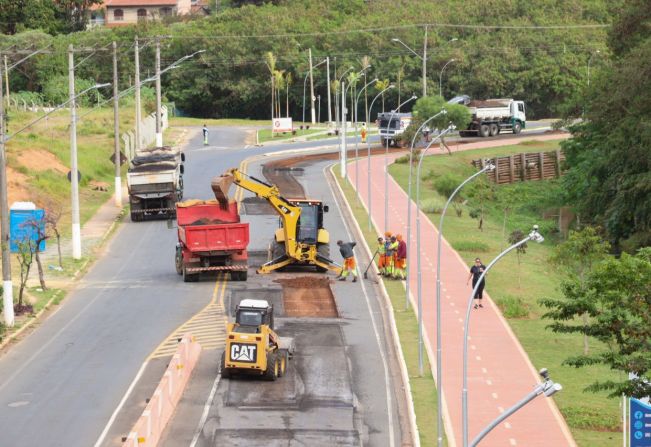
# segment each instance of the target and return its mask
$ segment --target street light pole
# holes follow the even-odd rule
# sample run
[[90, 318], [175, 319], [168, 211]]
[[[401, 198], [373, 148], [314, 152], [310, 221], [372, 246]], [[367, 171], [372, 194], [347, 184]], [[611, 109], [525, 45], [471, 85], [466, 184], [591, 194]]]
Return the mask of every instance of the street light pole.
[[119, 100], [118, 77], [118, 69], [117, 46], [116, 42], [112, 41], [113, 61], [113, 101], [114, 123], [114, 151], [115, 173], [115, 205], [120, 208], [122, 207], [121, 172], [121, 163], [119, 124]]
[[442, 76], [445, 69], [449, 64], [456, 61], [454, 58], [450, 60], [443, 66], [439, 75], [439, 96], [443, 97], [442, 92]]
[[160, 38], [157, 36], [155, 44], [155, 73], [156, 79], [155, 83], [156, 97], [155, 125], [156, 129], [155, 141], [156, 147], [162, 147], [163, 143], [161, 107], [161, 88], [160, 65]]
[[[355, 156], [356, 160], [355, 167], [355, 188], [358, 200], [360, 196], [359, 193], [358, 180], [359, 182], [359, 164], [358, 157], [359, 159], [358, 146], [358, 131], [357, 108], [360, 97], [363, 92], [373, 83], [378, 81], [378, 78], [376, 78], [366, 84], [359, 92], [356, 98], [355, 105], [356, 112], [355, 115]], [[367, 136], [367, 142], [368, 140], [368, 134]]]
[[134, 52], [135, 74], [135, 105], [136, 109], [135, 114], [135, 152], [137, 153], [141, 148], [141, 104], [140, 85], [141, 87], [140, 76], [139, 51], [139, 45], [138, 36], [135, 36]]
[[309, 59], [309, 64], [310, 68], [309, 73], [310, 80], [311, 102], [311, 124], [315, 124], [316, 120], [315, 111], [315, 102], [314, 89], [313, 76], [312, 55], [311, 48], [308, 49]]
[[427, 68], [427, 55], [428, 33], [428, 27], [429, 26], [425, 25], [424, 32], [423, 52], [422, 61], [422, 82], [423, 94], [422, 92], [423, 97], [427, 97], [427, 76], [426, 72]]
[[[347, 89], [355, 85], [355, 82], [351, 82], [348, 87], [344, 87], [344, 82], [341, 83], [342, 95], [342, 117], [343, 129], [341, 143], [341, 171], [340, 171], [342, 178], [347, 178], [347, 152], [346, 129], [346, 115], [347, 117], [346, 99]], [[371, 66], [369, 65], [358, 72], [358, 75], [364, 73]], [[351, 99], [351, 107], [353, 107], [352, 98]], [[355, 117], [353, 114], [351, 120]]]
[[330, 74], [330, 68], [329, 55], [326, 59], [327, 81], [327, 95], [328, 115], [328, 123], [332, 123], [331, 101], [331, 95]]
[[[385, 172], [384, 177], [384, 191], [385, 195], [384, 206], [384, 232], [388, 231], [388, 147], [389, 137], [385, 141], [385, 164], [384, 168]], [[391, 123], [396, 112], [396, 110], [399, 110], [403, 105], [418, 98], [414, 95], [398, 105], [397, 109], [392, 110], [387, 126], [387, 137], [391, 128]], [[395, 131], [394, 134], [395, 137]]]
[[463, 374], [462, 397], [462, 421], [463, 447], [468, 447], [468, 404], [467, 400], [468, 376], [467, 370], [468, 366], [468, 344], [469, 326], [473, 300], [478, 289], [490, 269], [502, 258], [511, 251], [521, 246], [531, 240], [541, 243], [545, 240], [538, 232], [538, 226], [534, 225], [533, 229], [528, 236], [507, 248], [496, 257], [491, 262], [482, 273], [476, 282], [467, 303], [466, 316], [464, 324], [463, 341]]
[[5, 147], [5, 126], [4, 99], [2, 81], [2, 69], [0, 66], [0, 178], [0, 242], [2, 254], [3, 297], [3, 310], [4, 322], [7, 327], [14, 326], [13, 287], [11, 275], [9, 213], [7, 183], [6, 154]]
[[436, 283], [436, 300], [437, 356], [437, 407], [438, 411], [437, 430], [437, 445], [440, 447], [443, 445], [443, 436], [444, 432], [442, 414], [443, 409], [442, 400], [442, 338], [441, 315], [441, 250], [444, 218], [448, 207], [458, 192], [468, 183], [478, 176], [485, 172], [495, 169], [495, 165], [489, 161], [481, 170], [469, 177], [458, 186], [452, 193], [448, 199], [442, 211], [438, 228], [437, 245], [437, 260]]
[[[372, 229], [372, 206], [371, 169], [371, 157], [370, 138], [367, 137], [367, 183], [368, 207], [368, 230], [371, 231]], [[368, 110], [369, 118], [371, 115], [372, 108], [376, 100], [386, 92], [386, 91], [396, 87], [392, 84], [391, 84], [377, 94], [372, 100]]]
[[588, 89], [590, 86], [590, 66], [592, 58], [595, 54], [600, 54], [600, 50], [596, 50], [593, 54], [592, 52], [588, 60], [587, 69], [587, 83]]
[[72, 237], [72, 257], [77, 260], [81, 258], [81, 241], [80, 224], [78, 178], [77, 149], [76, 132], [76, 112], [75, 89], [74, 58], [74, 54], [73, 45], [70, 43], [68, 51], [69, 73], [70, 118], [71, 119], [70, 134], [71, 168], [70, 174], [71, 188]]
[[543, 383], [538, 383], [535, 388], [522, 399], [514, 405], [505, 411], [480, 432], [477, 436], [471, 443], [471, 447], [476, 447], [483, 438], [498, 425], [516, 412], [538, 396], [544, 394], [547, 398], [562, 390], [562, 385], [552, 381], [546, 368], [542, 368], [539, 372], [543, 379]]
[[[338, 90], [336, 90], [335, 95], [336, 105], [335, 103], [336, 119], [336, 129], [340, 129], [340, 114], [339, 99]], [[355, 69], [351, 66], [341, 74], [337, 80], [336, 87], [336, 89], [340, 87], [343, 77], [350, 71]], [[336, 76], [336, 66], [335, 68], [335, 78]]]
[[[420, 177], [422, 162], [426, 153], [434, 142], [438, 140], [455, 128], [453, 125], [451, 125], [432, 139], [426, 147], [420, 154], [416, 178], [416, 234], [417, 280], [418, 334], [418, 349], [419, 375], [422, 376], [424, 371], [423, 348], [423, 339], [422, 292], [421, 248], [420, 231]], [[438, 394], [440, 394], [440, 388], [437, 382]]]

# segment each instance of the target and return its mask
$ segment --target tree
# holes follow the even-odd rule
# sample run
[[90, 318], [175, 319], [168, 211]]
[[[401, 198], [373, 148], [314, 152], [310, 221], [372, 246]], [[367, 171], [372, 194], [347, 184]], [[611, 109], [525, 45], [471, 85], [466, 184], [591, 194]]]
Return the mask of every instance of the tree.
[[23, 302], [24, 291], [27, 285], [32, 264], [33, 264], [35, 247], [34, 242], [30, 238], [26, 238], [23, 240], [17, 242], [18, 250], [18, 260], [20, 267], [20, 277], [18, 303], [15, 309], [17, 314], [20, 314], [31, 311], [31, 306], [25, 306]]
[[290, 87], [293, 83], [293, 79], [292, 72], [287, 72], [285, 77], [286, 95], [286, 117], [289, 117], [289, 93]]
[[[389, 79], [382, 79], [384, 80], [379, 80], [375, 83], [375, 87], [378, 92], [381, 92], [389, 87], [390, 83]], [[383, 92], [381, 97], [382, 103], [382, 111], [384, 114], [385, 110], [385, 93]]]
[[276, 58], [271, 51], [270, 52], [265, 53], [265, 64], [269, 70], [271, 87], [271, 119], [275, 118], [275, 83], [276, 77], [275, 79], [276, 65]]
[[[518, 288], [521, 288], [521, 256], [525, 254], [528, 247], [526, 242], [516, 248], [516, 253], [518, 268]], [[509, 235], [508, 242], [512, 245], [516, 244], [522, 240], [526, 237], [525, 233], [518, 229], [516, 229]]]
[[[609, 391], [611, 397], [624, 395], [642, 398], [651, 395], [651, 247], [639, 249], [635, 256], [625, 253], [619, 258], [609, 257], [587, 273], [583, 285], [575, 278], [564, 281], [561, 287], [564, 297], [560, 299], [542, 299], [541, 304], [551, 310], [542, 317], [555, 321], [547, 327], [556, 333], [585, 334], [602, 342], [608, 349], [566, 359], [564, 363], [578, 368], [593, 365], [604, 365], [613, 370], [622, 372], [621, 380], [596, 381], [585, 389], [592, 392]], [[590, 316], [588, 325], [576, 321], [583, 313]]]
[[[368, 89], [367, 87], [364, 91], [365, 103], [365, 122], [367, 123], [369, 122], [368, 99]], [[360, 62], [361, 62], [362, 69], [366, 69], [370, 67], [371, 65], [371, 58], [368, 56], [363, 56]], [[367, 78], [366, 71], [364, 71], [364, 77], [365, 85], [367, 82]]]
[[44, 273], [40, 255], [40, 245], [49, 238], [47, 220], [45, 212], [41, 218], [33, 218], [29, 219], [23, 224], [30, 230], [29, 232], [34, 235], [33, 244], [32, 248], [33, 248], [34, 257], [36, 261], [38, 272], [40, 285], [43, 290], [47, 290], [47, 288], [44, 277]]
[[648, 23], [651, 16], [651, 3], [641, 0], [623, 3], [619, 17], [615, 22], [610, 33], [611, 63], [594, 68], [589, 89], [585, 89], [580, 99], [585, 105], [585, 121], [570, 128], [573, 136], [562, 144], [566, 157], [567, 170], [563, 180], [568, 202], [573, 206], [583, 221], [604, 227], [616, 249], [635, 253], [636, 248], [651, 245], [651, 169], [651, 128], [648, 124], [651, 100], [651, 36], [648, 31]]
[[[584, 288], [587, 274], [593, 271], [595, 266], [606, 257], [610, 249], [610, 244], [603, 240], [594, 227], [588, 226], [578, 231], [570, 231], [568, 238], [566, 241], [556, 246], [553, 254], [550, 258], [550, 262], [556, 267], [562, 270], [569, 278], [577, 281], [580, 288]], [[587, 355], [589, 351], [589, 345], [588, 336], [584, 334], [584, 347], [583, 354]], [[582, 316], [584, 324], [588, 325], [588, 316], [586, 312]]]

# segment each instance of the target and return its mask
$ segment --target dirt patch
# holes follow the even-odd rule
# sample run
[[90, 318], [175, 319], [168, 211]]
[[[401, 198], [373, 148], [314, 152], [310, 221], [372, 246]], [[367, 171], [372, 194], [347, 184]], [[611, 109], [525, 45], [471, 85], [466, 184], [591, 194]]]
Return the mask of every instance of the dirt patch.
[[28, 184], [28, 176], [9, 167], [7, 167], [8, 191], [8, 202], [10, 207], [12, 203], [19, 201], [29, 201], [33, 199], [24, 185]]
[[338, 314], [333, 294], [330, 288], [330, 283], [329, 278], [313, 276], [299, 276], [301, 277], [276, 279], [274, 282], [281, 284], [283, 288], [283, 302], [286, 316], [291, 317], [308, 317], [337, 318]]
[[30, 170], [40, 172], [48, 170], [53, 170], [62, 173], [67, 173], [69, 169], [53, 154], [44, 150], [38, 149], [32, 149], [30, 150], [22, 151], [18, 154], [17, 159], [20, 164]]

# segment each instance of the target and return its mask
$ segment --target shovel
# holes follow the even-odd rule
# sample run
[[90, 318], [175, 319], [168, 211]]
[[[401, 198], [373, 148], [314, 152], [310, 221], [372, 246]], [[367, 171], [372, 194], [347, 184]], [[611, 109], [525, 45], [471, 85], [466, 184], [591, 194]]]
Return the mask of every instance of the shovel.
[[364, 279], [368, 279], [367, 274], [368, 271], [370, 267], [373, 263], [375, 258], [378, 253], [378, 250], [376, 250], [371, 260], [363, 274]]

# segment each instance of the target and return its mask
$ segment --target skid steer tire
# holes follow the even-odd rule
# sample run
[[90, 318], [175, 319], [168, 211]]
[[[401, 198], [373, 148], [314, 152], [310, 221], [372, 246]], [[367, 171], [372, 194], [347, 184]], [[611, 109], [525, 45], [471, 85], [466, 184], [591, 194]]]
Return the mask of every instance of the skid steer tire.
[[275, 353], [268, 353], [267, 356], [267, 369], [264, 375], [265, 379], [270, 381], [274, 381], [278, 378], [279, 374], [278, 375], [279, 369], [279, 364], [278, 359]]
[[231, 377], [231, 371], [225, 367], [225, 354], [226, 356], [225, 350], [222, 354], [220, 364], [220, 374], [222, 379], [230, 379]]
[[288, 354], [286, 350], [282, 350], [279, 354], [279, 377], [283, 377], [286, 373], [288, 364]]

